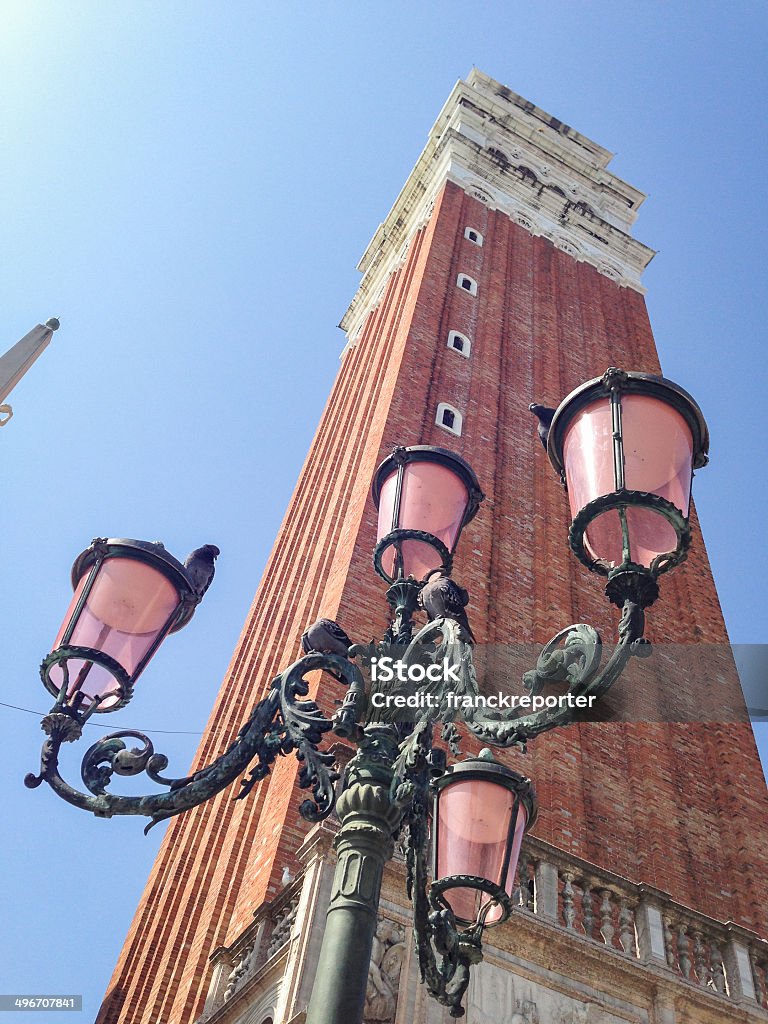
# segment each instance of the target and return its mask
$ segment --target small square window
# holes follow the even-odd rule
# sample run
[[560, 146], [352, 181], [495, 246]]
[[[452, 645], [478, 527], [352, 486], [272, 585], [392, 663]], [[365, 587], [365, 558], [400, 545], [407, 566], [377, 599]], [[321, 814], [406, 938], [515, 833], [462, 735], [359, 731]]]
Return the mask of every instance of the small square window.
[[465, 227], [464, 237], [471, 242], [479, 247], [483, 245], [484, 237], [478, 230], [470, 227]]
[[442, 414], [442, 424], [450, 429], [454, 429], [455, 417], [455, 413], [448, 409], [443, 409]]

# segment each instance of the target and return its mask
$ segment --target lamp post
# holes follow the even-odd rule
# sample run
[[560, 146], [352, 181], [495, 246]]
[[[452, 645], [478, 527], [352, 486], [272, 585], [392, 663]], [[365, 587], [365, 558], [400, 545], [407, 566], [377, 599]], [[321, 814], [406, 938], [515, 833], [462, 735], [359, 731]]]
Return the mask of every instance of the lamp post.
[[[341, 825], [335, 839], [337, 865], [307, 1024], [359, 1024], [362, 1017], [383, 872], [400, 829], [407, 829], [407, 884], [414, 908], [414, 930], [422, 979], [433, 996], [459, 1018], [472, 965], [482, 960], [482, 932], [510, 917], [521, 839], [537, 818], [536, 800], [530, 780], [495, 760], [490, 749], [447, 767], [446, 751], [432, 742], [436, 725], [455, 756], [460, 754], [456, 719], [485, 744], [498, 747], [522, 746], [538, 733], [573, 721], [586, 696], [599, 697], [613, 685], [632, 655], [648, 655], [651, 646], [643, 639], [644, 611], [658, 596], [657, 577], [684, 559], [689, 542], [688, 509], [692, 471], [706, 462], [707, 429], [694, 400], [669, 380], [612, 369], [573, 392], [554, 413], [547, 453], [568, 490], [572, 513], [571, 548], [590, 569], [607, 576], [606, 596], [622, 609], [615, 649], [602, 668], [602, 643], [594, 628], [581, 622], [560, 631], [541, 651], [536, 667], [523, 675], [533, 713], [502, 719], [486, 715], [474, 700], [480, 693], [463, 606], [467, 594], [449, 578], [462, 527], [476, 514], [483, 498], [475, 473], [459, 456], [433, 446], [396, 447], [376, 472], [371, 493], [380, 518], [373, 566], [386, 583], [392, 620], [380, 643], [352, 644], [336, 624], [321, 619], [304, 636], [328, 637], [277, 676], [230, 746], [215, 762], [182, 779], [164, 777], [167, 761], [143, 734], [125, 730], [103, 738], [86, 751], [81, 772], [88, 793], [72, 789], [58, 773], [60, 745], [78, 739], [89, 715], [125, 706], [136, 680], [164, 638], [187, 623], [203, 593], [190, 572], [157, 544], [97, 539], [73, 567], [74, 598], [40, 675], [57, 702], [41, 724], [46, 734], [39, 773], [24, 780], [32, 788], [46, 781], [61, 797], [100, 816], [140, 814], [156, 822], [204, 802], [250, 769], [237, 798], [245, 797], [278, 757], [295, 751], [300, 761], [299, 785], [312, 792], [299, 811], [313, 823], [335, 811]], [[348, 688], [332, 719], [310, 698], [306, 675], [324, 669]], [[116, 796], [107, 791], [113, 775], [134, 775], [144, 771], [167, 791], [146, 796]], [[357, 750], [340, 778], [321, 742], [328, 731], [355, 742]], [[435, 573], [441, 588], [440, 612], [418, 630], [413, 622], [418, 610], [438, 607], [424, 596]], [[397, 666], [396, 684], [383, 684], [376, 670], [386, 658]], [[566, 694], [544, 700], [541, 690], [549, 683], [566, 683]], [[126, 750], [128, 737], [141, 740], [142, 748]]]

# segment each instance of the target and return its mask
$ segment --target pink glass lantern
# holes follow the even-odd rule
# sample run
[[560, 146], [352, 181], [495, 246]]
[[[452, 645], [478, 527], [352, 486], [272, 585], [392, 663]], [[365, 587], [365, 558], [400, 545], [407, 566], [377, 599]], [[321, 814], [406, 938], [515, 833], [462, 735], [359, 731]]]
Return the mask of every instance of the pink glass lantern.
[[689, 508], [693, 470], [707, 463], [708, 430], [698, 405], [682, 388], [664, 378], [610, 368], [604, 375], [579, 387], [560, 404], [551, 423], [548, 446], [548, 456], [566, 484], [573, 519], [570, 540], [575, 553], [589, 568], [608, 576], [623, 570], [641, 570], [655, 576], [684, 560], [690, 543]]
[[509, 898], [515, 889], [517, 868], [523, 834], [533, 825], [536, 815], [535, 795], [530, 780], [496, 761], [486, 748], [478, 757], [455, 764], [436, 781], [432, 816], [434, 871], [433, 893], [439, 893], [452, 910], [457, 921], [470, 925], [480, 923], [486, 926], [500, 923], [508, 917], [510, 909]]
[[74, 563], [72, 574], [74, 594], [51, 653], [42, 664], [41, 673], [46, 688], [58, 697], [66, 686], [66, 703], [75, 708], [102, 712], [114, 710], [128, 703], [135, 682], [166, 635], [179, 629], [189, 621], [198, 599], [184, 567], [160, 545], [130, 540], [96, 540]]
[[411, 576], [418, 580], [434, 569], [445, 567], [448, 571], [462, 528], [475, 516], [483, 496], [474, 472], [464, 460], [446, 450], [430, 446], [397, 447], [377, 469], [372, 490], [374, 503], [378, 511], [377, 547], [373, 559], [377, 572], [388, 582]]

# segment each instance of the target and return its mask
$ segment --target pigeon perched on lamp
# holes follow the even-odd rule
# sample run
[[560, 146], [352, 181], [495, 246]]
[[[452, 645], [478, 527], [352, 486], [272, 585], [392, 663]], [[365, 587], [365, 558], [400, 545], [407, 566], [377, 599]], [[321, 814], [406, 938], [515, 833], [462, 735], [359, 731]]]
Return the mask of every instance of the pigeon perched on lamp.
[[467, 635], [471, 642], [476, 642], [465, 611], [469, 598], [468, 592], [448, 576], [444, 569], [440, 568], [429, 573], [419, 595], [419, 603], [431, 620], [443, 617], [451, 618], [459, 624]]
[[302, 648], [305, 654], [318, 653], [335, 654], [346, 658], [352, 642], [343, 629], [334, 621], [327, 618], [320, 618], [305, 631], [301, 638]]
[[207, 544], [192, 551], [183, 562], [198, 597], [201, 599], [210, 585], [214, 576], [215, 570], [214, 561], [220, 555], [220, 550], [216, 545]]
[[535, 414], [539, 420], [537, 431], [540, 440], [545, 450], [547, 450], [548, 438], [550, 426], [556, 410], [537, 403], [530, 403], [529, 410]]

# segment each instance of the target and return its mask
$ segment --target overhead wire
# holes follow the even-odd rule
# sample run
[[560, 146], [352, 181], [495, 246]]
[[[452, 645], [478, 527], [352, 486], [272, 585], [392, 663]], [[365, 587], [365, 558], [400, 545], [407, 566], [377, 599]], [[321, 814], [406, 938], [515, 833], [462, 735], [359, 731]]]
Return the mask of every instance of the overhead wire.
[[[149, 729], [145, 728], [139, 729], [123, 727], [121, 731], [127, 731], [173, 735], [187, 735], [202, 736], [202, 731], [156, 729]], [[44, 713], [30, 709], [10, 704], [0, 701], [0, 706], [15, 710], [32, 714], [40, 718], [44, 718]], [[87, 726], [92, 726], [104, 729], [111, 729], [115, 726], [89, 720], [84, 724]]]

